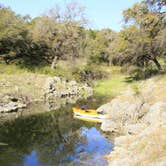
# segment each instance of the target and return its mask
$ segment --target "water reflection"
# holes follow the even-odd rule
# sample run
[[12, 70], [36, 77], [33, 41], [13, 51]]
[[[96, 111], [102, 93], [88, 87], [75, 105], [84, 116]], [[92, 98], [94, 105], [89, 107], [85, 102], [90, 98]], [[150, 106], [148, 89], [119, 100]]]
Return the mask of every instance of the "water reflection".
[[73, 165], [96, 165], [97, 163], [104, 166], [107, 162], [102, 159], [101, 155], [108, 153], [112, 147], [110, 143], [106, 140], [96, 128], [99, 126], [92, 127], [92, 124], [80, 121], [73, 119], [73, 116], [71, 112], [71, 104], [69, 107], [63, 108], [57, 111], [48, 112], [36, 115], [18, 118], [17, 120], [5, 122], [0, 125], [0, 142], [5, 144], [0, 146], [0, 165], [5, 166], [40, 166]]
[[41, 166], [39, 163], [38, 159], [36, 155], [36, 152], [34, 151], [32, 151], [30, 155], [25, 156], [24, 161], [24, 166]]
[[[56, 165], [78, 165], [78, 166], [82, 165], [95, 166], [99, 165], [101, 166], [106, 165], [106, 161], [101, 156], [109, 152], [112, 147], [108, 141], [103, 137], [101, 135], [99, 131], [94, 128], [94, 127], [89, 129], [84, 127], [80, 129], [81, 133], [80, 133], [82, 137], [84, 137], [85, 142], [79, 142], [75, 143], [74, 148], [74, 153], [69, 153], [65, 156], [63, 156], [61, 160], [57, 163], [53, 163]], [[27, 155], [24, 159], [24, 166], [41, 166], [38, 159], [38, 154], [36, 151], [32, 151], [30, 155]], [[58, 150], [55, 150], [55, 156], [57, 156], [64, 148], [64, 144], [60, 144]], [[47, 163], [48, 165], [50, 164], [48, 163]]]
[[81, 133], [82, 137], [84, 137], [86, 141], [86, 143], [81, 144], [77, 146], [75, 150], [76, 154], [77, 154], [75, 160], [72, 162], [76, 165], [80, 165], [97, 166], [102, 166], [107, 164], [105, 160], [103, 159], [102, 155], [107, 154], [109, 153], [112, 146], [108, 141], [109, 140], [105, 139], [97, 129], [93, 127], [91, 128], [87, 128], [83, 127], [85, 128], [81, 128]]

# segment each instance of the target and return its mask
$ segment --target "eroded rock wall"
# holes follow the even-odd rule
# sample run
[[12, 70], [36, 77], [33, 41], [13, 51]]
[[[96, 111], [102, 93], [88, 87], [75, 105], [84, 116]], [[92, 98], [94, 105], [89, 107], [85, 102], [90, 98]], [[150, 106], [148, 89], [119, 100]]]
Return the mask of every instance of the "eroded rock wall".
[[104, 111], [108, 113], [110, 118], [102, 122], [101, 129], [105, 131], [116, 132], [119, 136], [115, 138], [114, 145], [115, 145], [114, 149], [108, 157], [109, 165], [112, 166], [135, 166], [139, 165], [144, 166], [152, 166], [150, 165], [158, 166], [158, 165], [162, 166], [166, 165], [166, 102], [166, 79], [153, 80], [155, 79], [150, 79], [138, 85], [138, 89], [139, 93], [135, 93], [132, 88], [122, 94], [114, 99], [110, 102], [97, 109], [100, 111]]
[[5, 114], [11, 113], [12, 112], [16, 112], [21, 109], [26, 107], [29, 103], [38, 102], [45, 102], [49, 105], [50, 109], [55, 109], [59, 107], [58, 103], [62, 103], [57, 101], [61, 100], [64, 100], [69, 103], [78, 99], [82, 97], [86, 97], [91, 96], [93, 92], [92, 88], [88, 86], [85, 84], [80, 84], [73, 80], [74, 81], [69, 81], [64, 78], [56, 77], [47, 77], [43, 75], [29, 74], [25, 75], [23, 74], [19, 74], [17, 78], [11, 75], [10, 76], [6, 76], [6, 78], [0, 79], [0, 115]]

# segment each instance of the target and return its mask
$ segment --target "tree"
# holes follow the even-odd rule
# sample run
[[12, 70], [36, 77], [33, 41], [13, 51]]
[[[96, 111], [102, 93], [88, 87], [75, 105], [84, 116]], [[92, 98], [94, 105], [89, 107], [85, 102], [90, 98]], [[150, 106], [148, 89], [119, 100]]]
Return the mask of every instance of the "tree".
[[105, 63], [109, 64], [109, 55], [108, 48], [111, 42], [114, 40], [115, 36], [115, 32], [109, 29], [103, 29], [99, 31], [91, 30], [91, 29], [87, 31], [87, 44], [86, 53], [90, 63]]
[[58, 60], [63, 59], [67, 60], [76, 58], [84, 54], [82, 48], [85, 44], [85, 32], [83, 27], [86, 22], [84, 15], [84, 8], [78, 4], [73, 2], [65, 6], [57, 7], [48, 11], [45, 15], [35, 18], [32, 20], [26, 16], [22, 17], [16, 14], [11, 10], [7, 8], [1, 8], [0, 11], [0, 54], [4, 56], [5, 54], [6, 62], [8, 62], [9, 57], [18, 58], [20, 59], [19, 62], [29, 65], [51, 64], [51, 68], [55, 67]]
[[165, 10], [164, 9], [166, 5], [166, 0], [146, 0], [145, 2], [150, 6], [154, 9], [152, 10], [156, 9], [155, 10], [161, 13], [165, 13]]
[[159, 70], [161, 69], [161, 66], [157, 59], [161, 54], [161, 47], [157, 47], [156, 45], [156, 41], [160, 32], [164, 30], [165, 28], [165, 15], [163, 12], [161, 13], [157, 10], [155, 10], [155, 3], [150, 5], [144, 1], [140, 3], [136, 3], [132, 8], [128, 9], [123, 12], [126, 23], [131, 22], [129, 23], [134, 23], [139, 29], [139, 30], [140, 39], [142, 38], [141, 42], [138, 40], [133, 40], [129, 42], [131, 48], [132, 47], [134, 43], [135, 47], [135, 52], [133, 52], [133, 59], [139, 60], [143, 62], [142, 65], [146, 61], [153, 61]]
[[110, 62], [114, 65], [122, 65], [127, 63], [136, 64], [137, 60], [135, 60], [136, 56], [133, 55], [135, 51], [134, 41], [139, 39], [138, 38], [140, 37], [139, 30], [136, 26], [130, 26], [126, 28], [125, 28], [119, 32], [116, 36], [116, 37], [109, 46], [108, 51], [110, 55]]
[[45, 51], [45, 55], [43, 55], [44, 59], [50, 64], [51, 64], [51, 68], [55, 67], [58, 60], [60, 59], [64, 59], [75, 58], [79, 57], [80, 53], [81, 42], [83, 39], [84, 31], [82, 27], [78, 24], [74, 22], [57, 22], [52, 18], [54, 17], [42, 16], [44, 17], [35, 18], [31, 23], [30, 29], [30, 33], [32, 38], [35, 43], [39, 43], [45, 45], [46, 49]]
[[79, 5], [79, 4], [75, 2], [72, 2], [68, 4], [63, 8], [58, 7], [60, 6], [56, 6], [56, 8], [50, 10], [47, 14], [48, 17], [54, 20], [57, 29], [55, 34], [55, 31], [54, 33], [55, 37], [54, 35], [52, 42], [52, 49], [54, 53], [52, 57], [51, 69], [52, 68], [54, 68], [56, 64], [58, 59], [63, 59], [76, 58], [80, 56], [81, 52], [81, 46], [83, 46], [84, 40], [85, 35], [83, 26], [84, 26], [87, 21], [84, 16], [84, 8]]
[[11, 10], [8, 8], [3, 7], [1, 8], [0, 9], [0, 51], [1, 57], [3, 57], [8, 63], [8, 59], [21, 53], [21, 50], [23, 50], [26, 48], [21, 49], [26, 45], [24, 45], [25, 43], [24, 42], [26, 38], [28, 32], [26, 27], [26, 23], [24, 22], [24, 18], [20, 17], [22, 16], [17, 15]]

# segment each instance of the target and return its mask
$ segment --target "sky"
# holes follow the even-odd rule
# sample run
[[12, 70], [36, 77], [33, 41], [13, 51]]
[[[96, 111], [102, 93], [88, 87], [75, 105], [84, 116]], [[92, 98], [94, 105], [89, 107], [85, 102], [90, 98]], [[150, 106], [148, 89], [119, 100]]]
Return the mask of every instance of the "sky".
[[[88, 18], [89, 22], [89, 28], [98, 29], [109, 28], [113, 30], [118, 31], [122, 28], [123, 24], [123, 20], [122, 11], [130, 7], [135, 3], [141, 1], [139, 0], [74, 0], [77, 2], [84, 6], [85, 6], [86, 10], [85, 10], [87, 18]], [[64, 3], [71, 2], [71, 0], [0, 0], [0, 4], [2, 4], [6, 6], [11, 8], [13, 10], [18, 14], [25, 15], [29, 15], [33, 18], [39, 16], [45, 12], [49, 9], [54, 7], [56, 3]]]

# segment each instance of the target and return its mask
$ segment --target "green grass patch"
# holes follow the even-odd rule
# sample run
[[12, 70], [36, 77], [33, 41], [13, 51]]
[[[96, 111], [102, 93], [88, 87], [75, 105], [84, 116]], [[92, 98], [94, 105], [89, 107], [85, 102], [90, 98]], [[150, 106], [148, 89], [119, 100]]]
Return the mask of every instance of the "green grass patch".
[[14, 65], [8, 65], [1, 63], [0, 64], [0, 74], [10, 75], [15, 73], [18, 74], [23, 73], [27, 73], [28, 71], [28, 69], [22, 68], [18, 67], [20, 66]]
[[121, 93], [122, 91], [127, 89], [129, 85], [131, 85], [135, 83], [133, 82], [128, 82], [126, 81], [128, 77], [126, 76], [128, 75], [117, 74], [119, 75], [112, 75], [112, 78], [111, 78], [107, 80], [100, 80], [95, 82], [94, 85], [94, 91], [96, 95], [101, 96], [102, 96], [114, 97]]
[[29, 68], [18, 66], [20, 65], [13, 65], [15, 64], [8, 65], [0, 63], [0, 76], [3, 77], [3, 75], [7, 75], [20, 74], [32, 73], [39, 74], [43, 74], [47, 76], [60, 76], [68, 78], [71, 78], [72, 76], [71, 71], [70, 73], [70, 69], [65, 68], [61, 66], [57, 66], [57, 68], [53, 70], [49, 67], [51, 66], [41, 66]]

